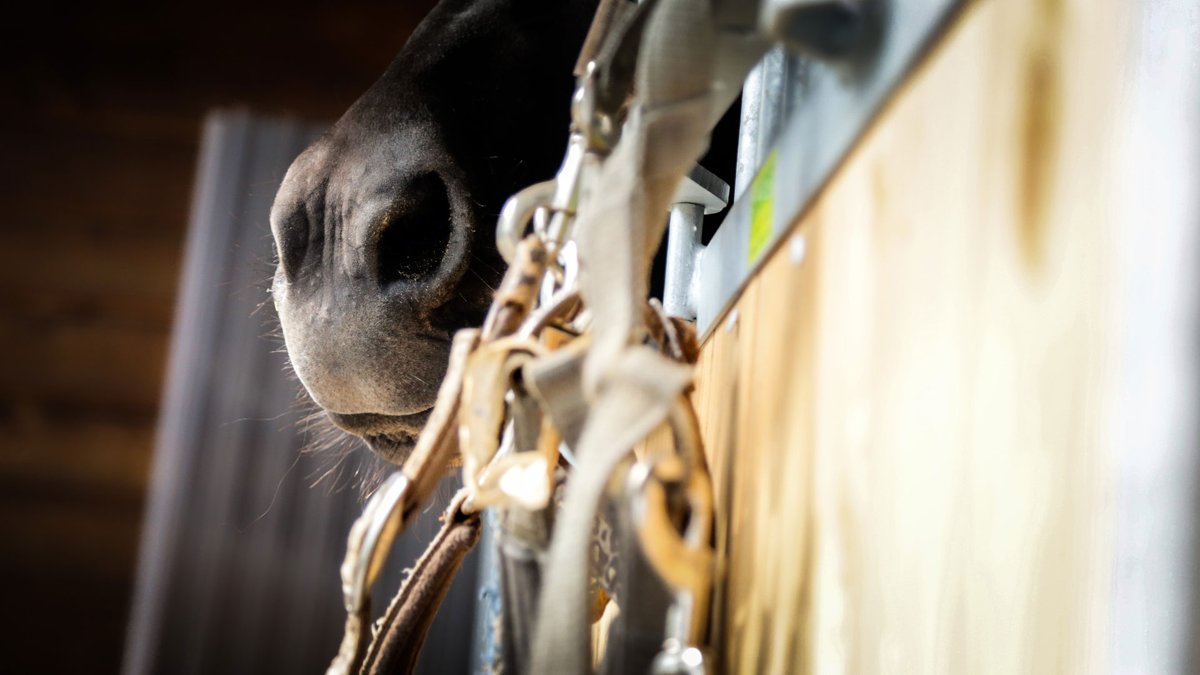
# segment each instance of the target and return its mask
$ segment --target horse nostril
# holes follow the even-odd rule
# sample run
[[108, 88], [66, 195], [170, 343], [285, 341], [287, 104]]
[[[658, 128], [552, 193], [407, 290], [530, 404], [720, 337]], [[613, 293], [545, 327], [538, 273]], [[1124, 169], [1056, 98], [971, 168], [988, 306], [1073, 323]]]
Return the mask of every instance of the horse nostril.
[[377, 271], [381, 285], [386, 286], [400, 282], [419, 282], [435, 276], [440, 268], [450, 242], [452, 227], [449, 199], [445, 183], [434, 174], [425, 174], [407, 183], [397, 210], [388, 216], [378, 240]]
[[302, 266], [309, 247], [310, 229], [306, 213], [302, 207], [295, 207], [284, 216], [272, 217], [272, 232], [276, 262], [289, 280], [295, 280]]

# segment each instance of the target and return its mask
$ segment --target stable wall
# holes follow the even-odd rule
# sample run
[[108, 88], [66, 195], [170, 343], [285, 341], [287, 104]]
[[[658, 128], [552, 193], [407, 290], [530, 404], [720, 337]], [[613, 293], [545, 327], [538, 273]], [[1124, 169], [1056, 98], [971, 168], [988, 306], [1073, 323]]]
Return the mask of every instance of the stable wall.
[[[1157, 230], [1137, 217], [1134, 122], [1136, 9], [1125, 3], [1072, 0], [983, 0], [969, 3], [874, 124], [702, 347], [695, 395], [716, 486], [724, 580], [716, 601], [718, 655], [728, 672], [973, 673], [1090, 672], [1109, 668], [1121, 642], [1114, 638], [1118, 457], [1129, 450], [1121, 408], [1128, 396], [1130, 308], [1146, 298], [1130, 294], [1129, 242]], [[1174, 589], [1184, 599], [1192, 590], [1185, 575]], [[1168, 630], [1166, 624], [1147, 624], [1133, 631]]]

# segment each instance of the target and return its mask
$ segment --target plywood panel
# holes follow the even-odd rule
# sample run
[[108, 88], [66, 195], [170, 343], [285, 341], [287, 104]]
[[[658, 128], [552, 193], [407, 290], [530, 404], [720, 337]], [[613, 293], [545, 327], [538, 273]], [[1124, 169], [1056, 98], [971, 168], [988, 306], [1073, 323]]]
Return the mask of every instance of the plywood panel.
[[1105, 663], [1111, 524], [1108, 416], [1114, 398], [1115, 298], [1114, 134], [1121, 116], [1124, 21], [1117, 2], [993, 0], [972, 3], [882, 116], [703, 348], [696, 392], [722, 510], [725, 581], [718, 602], [718, 654], [729, 672], [973, 673], [1088, 672]]

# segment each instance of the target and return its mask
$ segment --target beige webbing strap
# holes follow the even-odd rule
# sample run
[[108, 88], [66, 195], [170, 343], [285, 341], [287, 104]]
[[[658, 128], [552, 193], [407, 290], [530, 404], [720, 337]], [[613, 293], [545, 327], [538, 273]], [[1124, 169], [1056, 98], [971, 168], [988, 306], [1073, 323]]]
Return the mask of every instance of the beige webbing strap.
[[613, 377], [589, 416], [579, 442], [577, 461], [566, 488], [563, 506], [557, 519], [549, 553], [549, 563], [541, 592], [531, 672], [573, 675], [588, 672], [590, 665], [590, 635], [588, 605], [588, 551], [595, 515], [609, 478], [616, 467], [635, 445], [666, 420], [672, 402], [690, 381], [690, 369], [665, 359], [647, 347], [635, 347], [622, 353], [613, 368]]
[[586, 421], [551, 547], [535, 635], [533, 672], [578, 675], [588, 671], [590, 637], [587, 621], [587, 568], [588, 542], [599, 501], [613, 471], [634, 446], [666, 420], [674, 400], [689, 383], [691, 370], [637, 344], [646, 333], [644, 307], [652, 258], [666, 225], [664, 215], [682, 177], [706, 148], [713, 115], [712, 83], [715, 30], [707, 0], [661, 0], [647, 27], [638, 69], [638, 102], [624, 128], [620, 142], [598, 171], [597, 180], [584, 191], [574, 231], [580, 257], [580, 293], [593, 315], [591, 346], [584, 365], [584, 390], [594, 405]]
[[[705, 15], [706, 3], [693, 0], [662, 0], [648, 27], [645, 59], [664, 50], [650, 45], [663, 34], [679, 33], [669, 41], [689, 43], [695, 53], [690, 65], [687, 53], [666, 52], [663, 62], [682, 72], [677, 79], [695, 81], [688, 86], [677, 84], [666, 88], [680, 97], [672, 100], [657, 94], [633, 110], [617, 147], [598, 172], [596, 182], [585, 191], [575, 229], [580, 257], [580, 291], [593, 316], [593, 344], [585, 366], [585, 388], [594, 392], [618, 354], [642, 334], [644, 301], [648, 294], [648, 272], [666, 225], [665, 214], [681, 179], [707, 145], [711, 107], [708, 71], [703, 64], [711, 60], [711, 54], [705, 54], [705, 35], [714, 32]], [[640, 95], [648, 95], [639, 81]]]
[[543, 410], [551, 419], [561, 438], [569, 448], [576, 449], [588, 411], [588, 403], [584, 396], [581, 381], [582, 366], [587, 342], [585, 338], [578, 339], [565, 347], [527, 364], [522, 369], [525, 386], [537, 400]]
[[615, 27], [621, 24], [628, 12], [632, 11], [636, 5], [628, 0], [600, 0], [594, 17], [574, 68], [574, 73], [577, 77], [584, 75], [588, 62], [594, 60], [608, 39]]

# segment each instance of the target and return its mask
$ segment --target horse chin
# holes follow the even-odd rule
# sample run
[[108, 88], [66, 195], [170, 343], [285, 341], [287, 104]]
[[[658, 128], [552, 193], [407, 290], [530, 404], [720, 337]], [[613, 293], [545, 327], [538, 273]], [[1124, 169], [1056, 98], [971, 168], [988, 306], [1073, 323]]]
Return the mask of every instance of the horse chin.
[[406, 415], [390, 415], [370, 413], [346, 414], [326, 411], [326, 415], [335, 426], [354, 435], [359, 436], [378, 457], [392, 464], [399, 465], [406, 461], [413, 451], [420, 433], [429, 418], [432, 408], [420, 412]]
[[377, 434], [362, 437], [370, 449], [370, 450], [383, 460], [395, 465], [402, 465], [412, 453], [416, 445], [417, 435], [403, 431], [393, 433]]

